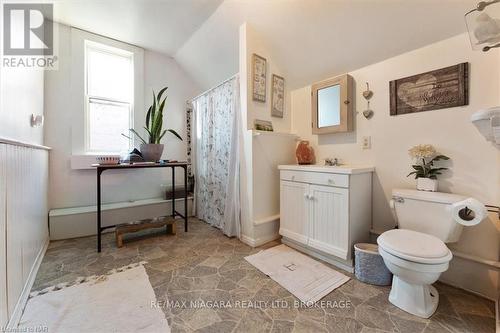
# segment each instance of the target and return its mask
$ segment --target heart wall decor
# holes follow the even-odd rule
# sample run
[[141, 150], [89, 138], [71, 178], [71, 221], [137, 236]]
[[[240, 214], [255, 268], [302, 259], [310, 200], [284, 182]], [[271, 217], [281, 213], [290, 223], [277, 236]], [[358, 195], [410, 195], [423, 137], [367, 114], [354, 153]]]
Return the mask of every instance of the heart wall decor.
[[468, 63], [462, 63], [457, 65], [444, 68], [400, 79], [396, 80], [390, 82], [390, 116], [412, 113], [468, 105]]

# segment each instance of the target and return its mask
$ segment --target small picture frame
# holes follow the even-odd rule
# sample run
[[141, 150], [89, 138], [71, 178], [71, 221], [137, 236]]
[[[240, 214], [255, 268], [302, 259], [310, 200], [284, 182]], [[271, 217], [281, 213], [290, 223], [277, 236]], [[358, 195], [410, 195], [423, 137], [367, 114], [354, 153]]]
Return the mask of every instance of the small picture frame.
[[266, 59], [256, 54], [252, 54], [252, 79], [253, 77], [252, 86], [252, 100], [260, 102], [266, 102], [266, 77], [267, 63]]
[[264, 131], [273, 131], [273, 126], [271, 121], [270, 121], [255, 119], [254, 122], [254, 126], [255, 130]]
[[284, 78], [275, 74], [272, 74], [271, 95], [271, 116], [279, 118], [283, 118], [284, 112], [284, 102], [285, 98], [284, 93], [285, 95], [284, 86], [285, 82]]

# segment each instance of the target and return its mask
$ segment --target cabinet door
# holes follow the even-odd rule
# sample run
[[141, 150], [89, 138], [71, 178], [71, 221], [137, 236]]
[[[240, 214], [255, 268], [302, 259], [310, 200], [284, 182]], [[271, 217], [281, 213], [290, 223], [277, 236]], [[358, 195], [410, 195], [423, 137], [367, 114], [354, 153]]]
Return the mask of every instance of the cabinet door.
[[323, 252], [337, 256], [343, 259], [347, 259], [348, 247], [348, 209], [349, 205], [348, 198], [348, 189], [343, 188], [315, 185], [310, 185], [310, 210], [309, 214], [310, 218], [309, 240], [308, 245]]
[[280, 234], [295, 241], [306, 245], [308, 237], [308, 207], [309, 201], [306, 196], [309, 192], [309, 185], [302, 183], [286, 181], [281, 181], [280, 186]]

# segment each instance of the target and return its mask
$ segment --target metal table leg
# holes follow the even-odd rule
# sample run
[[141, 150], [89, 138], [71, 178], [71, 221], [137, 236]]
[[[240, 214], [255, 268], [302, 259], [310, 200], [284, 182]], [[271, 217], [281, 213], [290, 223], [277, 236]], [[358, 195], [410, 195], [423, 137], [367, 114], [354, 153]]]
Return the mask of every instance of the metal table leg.
[[171, 168], [172, 172], [172, 216], [174, 219], [176, 215], [175, 208], [175, 167], [173, 167]]
[[103, 170], [102, 170], [98, 168], [97, 171], [97, 252], [101, 252], [101, 201], [101, 175]]
[[187, 186], [188, 188], [188, 184], [187, 179], [188, 181], [187, 172], [187, 166], [184, 166], [184, 187], [185, 191], [184, 202], [184, 216], [185, 232], [189, 231], [188, 230], [188, 191]]

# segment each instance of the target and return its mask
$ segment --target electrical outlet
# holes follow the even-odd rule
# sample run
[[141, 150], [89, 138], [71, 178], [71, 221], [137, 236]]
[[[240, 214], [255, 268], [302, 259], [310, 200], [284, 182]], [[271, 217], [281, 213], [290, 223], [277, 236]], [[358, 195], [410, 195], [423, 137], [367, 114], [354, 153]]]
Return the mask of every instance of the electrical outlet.
[[371, 149], [371, 137], [369, 136], [364, 136], [362, 139], [362, 148], [365, 149]]

